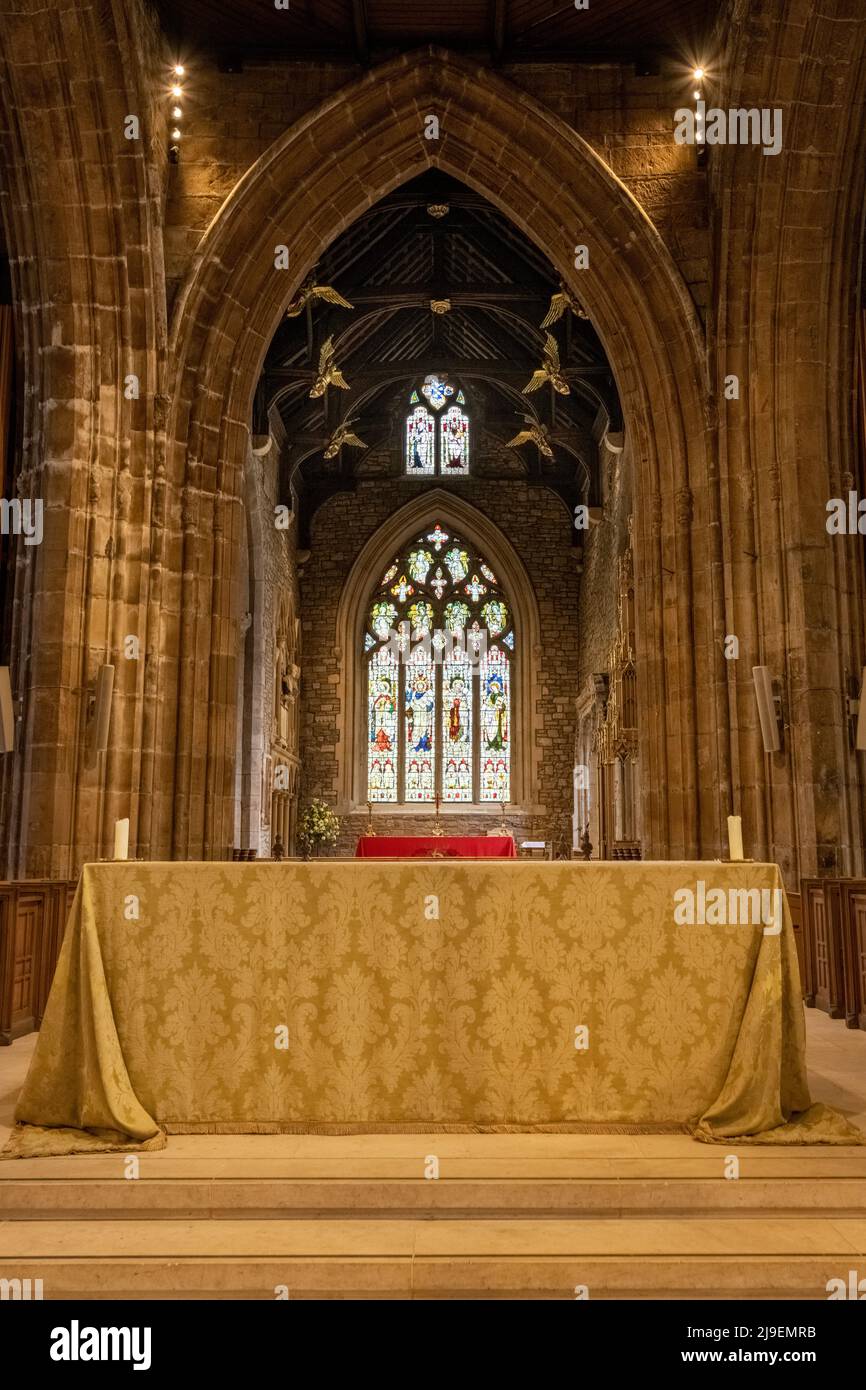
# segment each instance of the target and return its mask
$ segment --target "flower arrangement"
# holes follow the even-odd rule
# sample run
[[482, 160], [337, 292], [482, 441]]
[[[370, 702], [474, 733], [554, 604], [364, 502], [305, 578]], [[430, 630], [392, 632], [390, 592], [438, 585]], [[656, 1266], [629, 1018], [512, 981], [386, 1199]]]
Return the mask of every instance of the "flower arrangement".
[[301, 817], [299, 829], [299, 842], [305, 854], [318, 853], [322, 846], [333, 846], [337, 841], [340, 821], [336, 814], [320, 799], [313, 799], [305, 809]]

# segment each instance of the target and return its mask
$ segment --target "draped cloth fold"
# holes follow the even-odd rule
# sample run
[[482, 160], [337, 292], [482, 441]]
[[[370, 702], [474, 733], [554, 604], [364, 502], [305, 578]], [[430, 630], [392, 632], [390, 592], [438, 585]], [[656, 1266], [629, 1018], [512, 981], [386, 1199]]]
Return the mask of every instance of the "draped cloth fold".
[[675, 895], [703, 881], [736, 901], [755, 889], [773, 894], [782, 884], [775, 865], [700, 863], [557, 863], [493, 861], [321, 862], [305, 864], [112, 863], [84, 866], [50, 997], [5, 1157], [161, 1147], [171, 1132], [627, 1132], [690, 1131], [703, 1142], [857, 1144], [863, 1137], [840, 1114], [810, 1102], [805, 1069], [805, 1029], [793, 933], [786, 901], [777, 933], [760, 922], [677, 924]]

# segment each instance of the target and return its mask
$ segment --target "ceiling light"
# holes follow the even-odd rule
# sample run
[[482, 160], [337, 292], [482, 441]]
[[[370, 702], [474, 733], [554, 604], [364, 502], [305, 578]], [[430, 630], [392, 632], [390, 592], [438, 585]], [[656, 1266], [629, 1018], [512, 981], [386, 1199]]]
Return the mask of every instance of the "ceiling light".
[[171, 88], [171, 94], [175, 97], [179, 97], [183, 95], [183, 89], [178, 85], [176, 85]]
[[179, 129], [175, 128], [171, 133], [171, 138], [176, 141], [181, 140], [181, 133]]
[[693, 77], [697, 80], [701, 80], [704, 75], [704, 70], [699, 67], [693, 70]]
[[185, 74], [185, 69], [182, 64], [175, 65], [173, 70], [176, 75], [180, 77]]
[[172, 114], [173, 119], [180, 119], [183, 113], [180, 107], [177, 106], [173, 108], [171, 115]]

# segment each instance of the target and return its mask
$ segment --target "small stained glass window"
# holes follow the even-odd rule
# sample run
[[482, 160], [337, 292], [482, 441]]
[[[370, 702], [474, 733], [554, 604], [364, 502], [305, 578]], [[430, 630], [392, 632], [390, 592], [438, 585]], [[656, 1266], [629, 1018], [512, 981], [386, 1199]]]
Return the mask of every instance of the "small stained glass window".
[[447, 410], [439, 421], [440, 441], [440, 471], [444, 474], [466, 474], [469, 470], [469, 417], [455, 404]]
[[405, 421], [405, 470], [408, 475], [420, 477], [434, 475], [455, 477], [468, 474], [470, 467], [470, 421], [467, 398], [463, 390], [449, 382], [445, 376], [429, 374], [420, 387], [412, 389], [408, 399], [410, 409]]
[[418, 405], [407, 418], [406, 427], [406, 469], [408, 474], [427, 475], [435, 473], [436, 469], [435, 444], [435, 422], [429, 411], [422, 405]]
[[433, 374], [427, 376], [421, 390], [423, 397], [438, 411], [454, 393], [454, 387], [443, 377], [441, 378]]

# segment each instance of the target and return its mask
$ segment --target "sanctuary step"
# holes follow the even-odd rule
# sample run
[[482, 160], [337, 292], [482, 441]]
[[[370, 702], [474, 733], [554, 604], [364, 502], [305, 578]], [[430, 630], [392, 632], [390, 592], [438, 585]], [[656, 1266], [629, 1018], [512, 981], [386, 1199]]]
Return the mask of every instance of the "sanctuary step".
[[[574, 1299], [576, 1285], [587, 1285], [591, 1298], [827, 1299], [827, 1280], [866, 1275], [866, 1147], [782, 1147], [698, 1145], [683, 1134], [404, 1134], [354, 1136], [246, 1135], [171, 1136], [166, 1150], [138, 1155], [139, 1177], [126, 1179], [128, 1154], [81, 1155], [0, 1162], [0, 1279], [42, 1279], [44, 1298], [273, 1299], [282, 1285], [293, 1299]], [[809, 1011], [812, 1095], [842, 1106], [866, 1128], [866, 1037]], [[0, 1051], [0, 1144], [4, 1137], [35, 1040], [26, 1038]], [[727, 1153], [739, 1156], [740, 1178], [724, 1178]], [[424, 1172], [430, 1154], [439, 1159], [439, 1178], [426, 1180]]]
[[[117, 1176], [121, 1160], [93, 1157], [18, 1161], [14, 1169], [40, 1169], [36, 1176], [0, 1173], [0, 1221], [153, 1220], [403, 1219], [476, 1218], [646, 1219], [656, 1215], [724, 1217], [762, 1214], [866, 1219], [866, 1157], [821, 1156], [798, 1161], [794, 1155], [753, 1157], [740, 1151], [745, 1174], [735, 1181], [723, 1178], [724, 1154], [714, 1151], [710, 1162], [685, 1158], [623, 1159], [501, 1157], [494, 1146], [486, 1157], [442, 1157], [439, 1179], [418, 1177], [424, 1165], [423, 1150], [404, 1158], [325, 1154], [308, 1159], [234, 1160], [212, 1165], [194, 1159], [157, 1162], [158, 1155], [141, 1157], [141, 1177], [131, 1181]], [[231, 1169], [231, 1176], [209, 1176], [207, 1168]], [[91, 1171], [111, 1166], [111, 1175]]]
[[609, 1221], [299, 1220], [9, 1222], [0, 1227], [0, 1277], [42, 1278], [45, 1298], [130, 1299], [177, 1297], [199, 1299], [274, 1299], [282, 1289], [293, 1299], [349, 1298], [574, 1299], [578, 1288], [586, 1285], [592, 1298], [826, 1298], [827, 1282], [863, 1265], [866, 1237], [863, 1221], [800, 1218], [795, 1222], [734, 1218], [723, 1221], [687, 1218]]
[[[740, 1151], [742, 1177], [732, 1182], [722, 1176], [724, 1151], [694, 1144], [684, 1136], [375, 1135], [340, 1138], [301, 1136], [177, 1136], [166, 1151], [140, 1157], [140, 1178], [120, 1178], [124, 1155], [81, 1156], [0, 1164], [0, 1278], [42, 1279], [46, 1299], [222, 1298], [269, 1299], [284, 1285], [291, 1298], [575, 1298], [575, 1286], [586, 1285], [592, 1298], [826, 1298], [827, 1281], [866, 1268], [866, 1150]], [[440, 1178], [427, 1180], [418, 1173], [428, 1153], [440, 1155]]]

